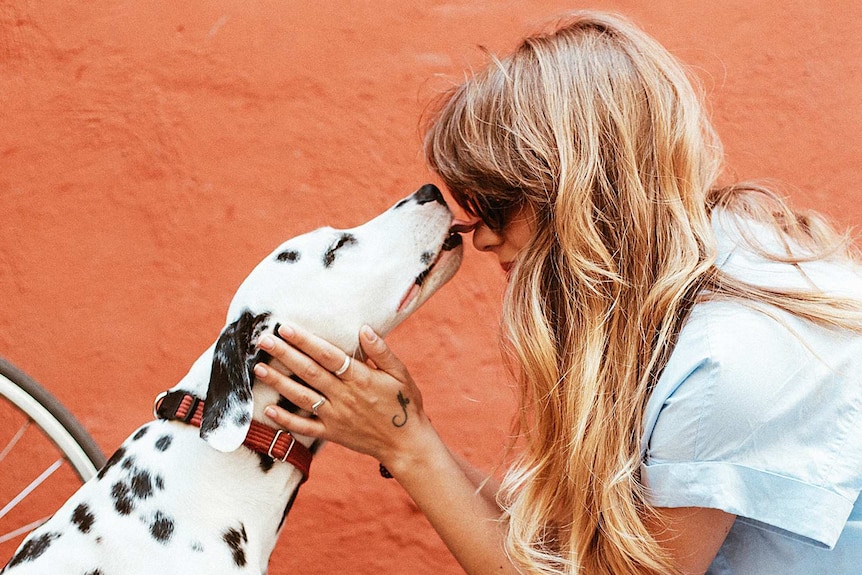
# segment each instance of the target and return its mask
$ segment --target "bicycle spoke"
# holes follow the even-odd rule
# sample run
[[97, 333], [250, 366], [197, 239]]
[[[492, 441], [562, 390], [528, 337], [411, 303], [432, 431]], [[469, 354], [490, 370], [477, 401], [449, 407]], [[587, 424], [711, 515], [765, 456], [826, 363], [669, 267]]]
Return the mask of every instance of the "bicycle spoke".
[[32, 420], [28, 419], [15, 434], [7, 445], [0, 454], [0, 461], [2, 461], [14, 447], [18, 442], [24, 434], [30, 425]]
[[98, 446], [84, 428], [61, 402], [37, 382], [0, 357], [0, 471], [0, 554], [5, 554], [10, 546], [49, 519], [45, 514], [61, 505], [66, 496], [92, 477], [104, 463], [105, 459]]
[[52, 516], [47, 516], [8, 533], [4, 535], [0, 535], [0, 545], [30, 531], [38, 527], [47, 521]]
[[64, 460], [61, 458], [56, 461], [44, 471], [7, 504], [0, 512], [0, 518], [4, 517], [4, 516], [56, 471], [62, 464]]

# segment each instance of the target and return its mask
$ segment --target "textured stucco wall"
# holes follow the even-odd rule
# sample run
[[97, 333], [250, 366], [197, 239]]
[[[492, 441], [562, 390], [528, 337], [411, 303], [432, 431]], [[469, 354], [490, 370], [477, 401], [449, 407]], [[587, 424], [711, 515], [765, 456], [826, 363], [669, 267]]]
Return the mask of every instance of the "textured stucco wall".
[[[219, 331], [233, 290], [259, 258], [285, 238], [324, 224], [347, 228], [364, 221], [431, 178], [420, 156], [419, 116], [431, 98], [483, 59], [478, 44], [501, 52], [565, 5], [549, 1], [417, 1], [413, 0], [124, 2], [108, 0], [82, 2], [14, 0], [0, 3], [0, 354], [33, 375], [73, 409], [107, 453], [150, 416], [151, 397], [176, 381]], [[628, 13], [692, 66], [705, 83], [732, 170], [740, 177], [768, 177], [783, 183], [798, 205], [822, 208], [843, 224], [859, 223], [862, 160], [862, 7], [856, 0], [691, 2], [616, 0], [591, 4]], [[494, 260], [469, 249], [460, 275], [388, 339], [423, 387], [428, 412], [452, 447], [486, 468], [499, 461], [513, 407], [513, 394], [498, 360], [496, 329], [503, 279]], [[322, 453], [288, 521], [285, 538], [274, 555], [271, 573], [456, 573], [460, 570], [419, 513], [395, 484], [378, 478], [374, 462], [331, 445]]]

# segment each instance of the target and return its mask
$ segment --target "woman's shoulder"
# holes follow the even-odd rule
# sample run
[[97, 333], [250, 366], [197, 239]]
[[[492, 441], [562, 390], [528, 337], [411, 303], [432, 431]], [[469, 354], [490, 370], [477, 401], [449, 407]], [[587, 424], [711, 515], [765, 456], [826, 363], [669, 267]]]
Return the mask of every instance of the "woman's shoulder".
[[[712, 216], [712, 224], [717, 250], [716, 267], [724, 273], [734, 278], [759, 287], [794, 290], [815, 290], [836, 296], [862, 300], [862, 266], [852, 259], [829, 253], [819, 257], [773, 226], [722, 210], [716, 210]], [[789, 262], [788, 258], [799, 258], [799, 262]]]
[[691, 458], [713, 457], [733, 445], [742, 446], [764, 433], [783, 433], [780, 429], [798, 426], [803, 415], [807, 424], [834, 422], [851, 411], [849, 407], [862, 403], [862, 335], [844, 330], [829, 329], [768, 306], [733, 300], [717, 300], [696, 305], [680, 334], [675, 348], [648, 402], [644, 435], [645, 447], [654, 431], [660, 437], [690, 436], [691, 442], [675, 441], [666, 447], [674, 452], [672, 457]]
[[[777, 310], [733, 300], [704, 302], [694, 309], [647, 404], [642, 440], [645, 479], [655, 494], [655, 505], [716, 507], [829, 545], [833, 546], [862, 485], [862, 445], [857, 441], [862, 417], [862, 335], [824, 328]], [[827, 528], [799, 518], [796, 510], [809, 503], [828, 514]], [[782, 493], [784, 508], [771, 503], [775, 493]]]

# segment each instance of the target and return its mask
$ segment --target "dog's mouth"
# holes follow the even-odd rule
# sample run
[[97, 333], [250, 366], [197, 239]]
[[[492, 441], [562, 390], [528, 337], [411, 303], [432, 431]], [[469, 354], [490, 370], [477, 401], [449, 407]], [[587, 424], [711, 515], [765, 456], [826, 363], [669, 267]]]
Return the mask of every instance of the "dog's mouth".
[[459, 224], [455, 224], [450, 228], [447, 236], [443, 242], [436, 257], [416, 278], [402, 298], [398, 306], [397, 311], [399, 313], [405, 309], [415, 301], [419, 296], [423, 286], [434, 271], [447, 261], [453, 257], [453, 251], [463, 244], [463, 240], [460, 234], [463, 230]]

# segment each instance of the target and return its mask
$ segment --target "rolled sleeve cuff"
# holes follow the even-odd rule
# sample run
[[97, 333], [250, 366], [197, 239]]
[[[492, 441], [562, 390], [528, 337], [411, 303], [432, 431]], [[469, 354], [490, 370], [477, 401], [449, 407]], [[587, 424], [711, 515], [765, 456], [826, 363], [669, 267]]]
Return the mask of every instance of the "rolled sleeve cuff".
[[739, 520], [820, 547], [833, 548], [837, 541], [852, 510], [854, 502], [826, 489], [788, 477], [727, 462], [682, 462], [664, 463], [648, 462], [641, 466], [641, 477], [647, 489], [650, 503], [657, 507], [699, 507], [719, 509], [738, 516]]

